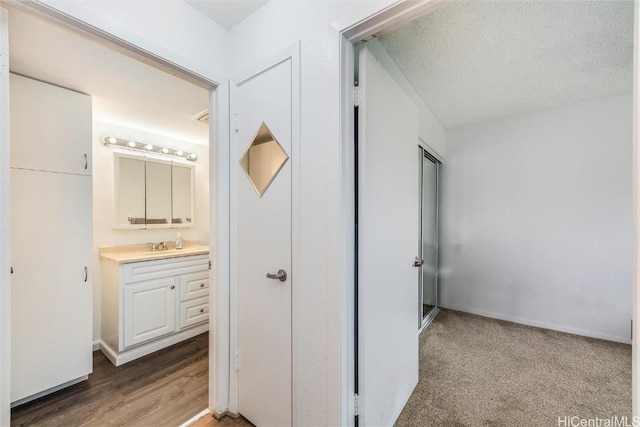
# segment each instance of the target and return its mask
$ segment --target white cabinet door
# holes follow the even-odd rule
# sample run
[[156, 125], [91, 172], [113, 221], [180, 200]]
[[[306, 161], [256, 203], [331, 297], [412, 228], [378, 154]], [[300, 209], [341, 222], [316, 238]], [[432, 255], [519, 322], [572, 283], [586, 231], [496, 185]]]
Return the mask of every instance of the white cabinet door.
[[358, 331], [360, 424], [368, 426], [393, 426], [418, 381], [418, 339], [415, 310], [418, 299], [419, 268], [411, 267], [419, 247], [419, 191], [418, 114], [415, 105], [367, 49], [363, 48], [360, 53], [359, 84], [365, 95], [359, 107], [358, 140], [359, 187], [358, 192]]
[[91, 278], [92, 234], [92, 177], [11, 169], [12, 266], [14, 271], [11, 282], [11, 313], [12, 341], [11, 402], [16, 401], [86, 375], [92, 371], [92, 282]]
[[91, 175], [92, 101], [90, 96], [18, 75], [10, 74], [11, 148], [11, 167], [16, 168], [87, 175]]
[[176, 328], [176, 296], [178, 291], [176, 278], [167, 278], [144, 282], [133, 285], [124, 285], [123, 318], [123, 347], [127, 348], [147, 341], [174, 332]]

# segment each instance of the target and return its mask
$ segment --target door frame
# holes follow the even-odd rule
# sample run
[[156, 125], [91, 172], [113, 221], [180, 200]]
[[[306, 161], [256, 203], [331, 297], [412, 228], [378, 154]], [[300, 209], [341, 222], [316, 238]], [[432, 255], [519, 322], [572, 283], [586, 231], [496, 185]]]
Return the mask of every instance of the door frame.
[[9, 97], [8, 26], [8, 12], [4, 7], [0, 7], [0, 425], [10, 425], [10, 403], [11, 399], [10, 380], [11, 365], [10, 360], [11, 352], [10, 321], [11, 317], [10, 268], [11, 237], [10, 216], [10, 182], [9, 119], [10, 101]]
[[[10, 342], [10, 308], [10, 209], [9, 152], [10, 144], [9, 121], [9, 70], [8, 15], [12, 9], [34, 14], [62, 27], [73, 31], [90, 40], [113, 48], [121, 53], [209, 90], [209, 111], [214, 112], [209, 123], [209, 169], [214, 172], [209, 174], [210, 222], [210, 240], [212, 268], [210, 272], [210, 292], [209, 297], [210, 313], [216, 313], [209, 318], [209, 411], [215, 414], [226, 411], [228, 399], [228, 388], [224, 381], [218, 381], [228, 371], [229, 363], [228, 354], [229, 336], [228, 332], [229, 300], [229, 107], [229, 81], [222, 76], [191, 63], [176, 63], [143, 47], [37, 1], [11, 0], [0, 4], [0, 195], [0, 318], [0, 425], [9, 425], [10, 417]], [[164, 48], [160, 44], [152, 44], [154, 52], [163, 52]]]
[[419, 288], [419, 325], [418, 329], [420, 333], [431, 323], [440, 310], [440, 282], [439, 271], [440, 249], [440, 213], [441, 191], [441, 173], [442, 161], [432, 154], [432, 152], [420, 137], [419, 139], [420, 157], [420, 242], [420, 258], [424, 259], [423, 246], [422, 238], [423, 234], [424, 182], [424, 158], [427, 157], [436, 165], [436, 237], [437, 241], [436, 256], [436, 290], [435, 307], [429, 312], [427, 316], [423, 316], [424, 282], [424, 276], [422, 270], [420, 275]]
[[[295, 303], [300, 299], [300, 293], [295, 278], [301, 262], [299, 251], [301, 235], [300, 216], [301, 187], [300, 182], [301, 171], [300, 167], [301, 115], [301, 42], [297, 41], [273, 55], [258, 61], [252, 67], [237, 75], [230, 84], [230, 114], [236, 114], [238, 101], [237, 86], [249, 79], [288, 60], [291, 60], [292, 107], [291, 126], [291, 152], [289, 156], [291, 167], [291, 269], [287, 283], [291, 285], [291, 346], [292, 350], [291, 363], [292, 423], [296, 426], [299, 414], [298, 374], [301, 364], [296, 345], [302, 332], [297, 322], [300, 304]], [[238, 174], [231, 170], [231, 166], [236, 167], [243, 152], [235, 146], [230, 148], [229, 156], [230, 202], [230, 305], [229, 327], [230, 333], [229, 359], [232, 363], [227, 371], [229, 397], [227, 413], [234, 417], [238, 415], [239, 398], [238, 393], [238, 373], [235, 368], [235, 359], [238, 354], [238, 315], [239, 309], [238, 286], [238, 233], [237, 214], [238, 210], [237, 179]], [[230, 136], [229, 140], [235, 142], [235, 139]], [[224, 377], [219, 377], [219, 381], [224, 381]], [[229, 129], [235, 134], [236, 129]], [[234, 117], [235, 124], [238, 118]]]
[[[381, 31], [389, 31], [402, 25], [423, 14], [428, 13], [449, 1], [447, 0], [401, 0], [383, 9], [375, 8], [366, 12], [365, 18], [356, 13], [331, 26], [331, 35], [338, 49], [332, 56], [334, 67], [340, 73], [332, 92], [338, 95], [340, 130], [340, 174], [338, 183], [340, 195], [338, 203], [340, 211], [340, 224], [335, 227], [340, 231], [332, 247], [336, 254], [340, 254], [340, 261], [335, 271], [331, 271], [331, 278], [340, 285], [335, 293], [330, 296], [336, 304], [331, 304], [330, 318], [337, 322], [330, 335], [330, 368], [335, 374], [330, 377], [330, 388], [336, 391], [337, 402], [332, 402], [330, 420], [349, 427], [355, 426], [355, 365], [355, 283], [355, 226], [354, 222], [356, 193], [355, 188], [355, 162], [354, 137], [355, 125], [353, 74], [355, 63], [355, 46], [372, 38]], [[432, 153], [426, 143], [420, 145]]]
[[[354, 354], [355, 330], [354, 297], [355, 255], [353, 250], [355, 242], [354, 211], [353, 202], [356, 196], [354, 186], [354, 92], [353, 87], [354, 47], [384, 31], [390, 31], [424, 14], [429, 13], [452, 0], [400, 0], [383, 9], [370, 11], [365, 18], [356, 14], [332, 25], [331, 35], [339, 48], [332, 55], [335, 69], [339, 71], [339, 78], [333, 89], [338, 96], [340, 123], [340, 220], [338, 241], [333, 248], [342, 257], [336, 272], [332, 270], [332, 276], [340, 286], [333, 298], [338, 309], [334, 313], [339, 323], [334, 336], [330, 334], [339, 347], [339, 360], [330, 360], [330, 367], [335, 367], [337, 374], [329, 380], [335, 391], [339, 390], [340, 401], [335, 412], [330, 414], [330, 420], [340, 420], [340, 425], [355, 426], [354, 369], [355, 365]], [[634, 12], [633, 125], [633, 207], [633, 236], [634, 240], [633, 257], [633, 322], [637, 324], [640, 312], [640, 293], [638, 289], [640, 278], [640, 76], [640, 0], [634, 0]], [[634, 327], [632, 341], [632, 399], [634, 416], [640, 416], [640, 371], [640, 352], [636, 343], [640, 337], [640, 327]], [[420, 145], [433, 154], [426, 144]]]

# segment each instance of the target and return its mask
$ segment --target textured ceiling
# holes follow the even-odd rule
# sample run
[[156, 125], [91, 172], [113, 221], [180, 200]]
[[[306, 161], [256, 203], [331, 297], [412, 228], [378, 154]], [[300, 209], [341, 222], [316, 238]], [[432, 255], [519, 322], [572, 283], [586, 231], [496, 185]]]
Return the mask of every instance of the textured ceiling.
[[96, 119], [203, 145], [208, 145], [208, 126], [193, 119], [194, 115], [209, 107], [209, 91], [122, 54], [37, 17], [11, 9], [9, 20], [10, 67], [11, 71], [91, 95], [93, 99], [93, 112]]
[[230, 30], [239, 23], [269, 1], [267, 0], [185, 0], [185, 2], [228, 30]]
[[416, 90], [444, 127], [448, 128], [485, 121], [494, 118], [602, 97], [632, 93], [633, 53], [633, 1], [456, 1], [391, 32], [378, 37], [382, 44]]

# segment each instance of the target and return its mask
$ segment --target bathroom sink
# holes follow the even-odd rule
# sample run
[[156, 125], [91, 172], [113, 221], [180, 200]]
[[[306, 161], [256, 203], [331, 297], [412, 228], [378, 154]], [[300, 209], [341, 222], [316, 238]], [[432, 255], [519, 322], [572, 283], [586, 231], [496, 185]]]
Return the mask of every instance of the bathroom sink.
[[160, 256], [164, 254], [168, 255], [177, 254], [185, 251], [183, 250], [185, 249], [168, 249], [166, 250], [161, 250], [153, 251], [149, 250], [145, 252], [142, 252], [146, 255], [156, 255]]

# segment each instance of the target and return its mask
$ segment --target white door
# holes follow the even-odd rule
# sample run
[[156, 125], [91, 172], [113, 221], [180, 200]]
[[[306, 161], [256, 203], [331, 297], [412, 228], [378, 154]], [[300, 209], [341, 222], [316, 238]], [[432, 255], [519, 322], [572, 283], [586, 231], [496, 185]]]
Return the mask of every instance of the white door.
[[92, 284], [90, 267], [92, 260], [92, 220], [91, 209], [92, 177], [16, 169], [11, 169], [11, 220], [12, 230], [11, 331], [11, 402], [16, 401], [91, 373], [92, 369]]
[[[235, 229], [238, 312], [237, 372], [238, 386], [238, 411], [257, 426], [286, 426], [292, 424], [292, 287], [296, 285], [292, 268], [292, 176], [294, 128], [294, 100], [297, 92], [294, 87], [297, 60], [292, 56], [285, 56], [247, 76], [234, 86], [233, 100], [236, 117], [235, 139], [232, 169], [237, 205]], [[281, 280], [276, 277], [281, 270]]]
[[418, 337], [415, 318], [415, 310], [418, 294], [419, 269], [412, 266], [418, 252], [419, 238], [419, 165], [416, 154], [418, 150], [418, 115], [415, 105], [369, 51], [363, 47], [359, 59], [359, 90], [362, 95], [358, 113], [358, 171], [358, 231], [358, 326], [360, 425], [371, 426], [392, 426], [396, 420], [418, 381]]

